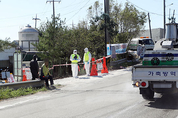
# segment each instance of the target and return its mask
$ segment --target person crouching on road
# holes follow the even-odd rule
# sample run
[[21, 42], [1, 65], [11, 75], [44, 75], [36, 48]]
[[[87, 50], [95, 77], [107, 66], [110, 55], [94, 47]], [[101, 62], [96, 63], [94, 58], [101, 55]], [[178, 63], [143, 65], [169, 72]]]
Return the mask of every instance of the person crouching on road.
[[82, 61], [81, 60], [80, 56], [77, 54], [77, 50], [73, 50], [73, 54], [71, 54], [70, 59], [71, 63], [72, 61], [71, 67], [72, 71], [72, 75], [74, 78], [78, 78], [78, 62]]
[[84, 51], [85, 51], [83, 59], [83, 62], [85, 66], [86, 74], [88, 77], [90, 74], [90, 64], [91, 58], [91, 54], [88, 50], [88, 48], [85, 48]]
[[53, 79], [49, 71], [49, 63], [48, 59], [45, 59], [44, 62], [46, 62], [42, 65], [41, 69], [41, 73], [40, 78], [41, 80], [45, 80], [46, 86], [48, 89], [49, 87], [48, 79], [50, 79], [50, 83], [52, 87], [54, 83], [53, 80]]

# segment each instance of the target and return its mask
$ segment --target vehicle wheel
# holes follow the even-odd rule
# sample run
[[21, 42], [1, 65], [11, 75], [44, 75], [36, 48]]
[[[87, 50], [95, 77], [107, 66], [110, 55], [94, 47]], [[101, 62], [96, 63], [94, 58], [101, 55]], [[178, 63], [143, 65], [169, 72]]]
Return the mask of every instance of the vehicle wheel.
[[154, 92], [150, 93], [152, 94], [142, 94], [142, 97], [147, 100], [153, 100], [154, 94]]
[[142, 93], [142, 97], [147, 100], [153, 100], [154, 96], [154, 90], [153, 92], [150, 88], [146, 88], [148, 89], [144, 89], [147, 91], [144, 93]]

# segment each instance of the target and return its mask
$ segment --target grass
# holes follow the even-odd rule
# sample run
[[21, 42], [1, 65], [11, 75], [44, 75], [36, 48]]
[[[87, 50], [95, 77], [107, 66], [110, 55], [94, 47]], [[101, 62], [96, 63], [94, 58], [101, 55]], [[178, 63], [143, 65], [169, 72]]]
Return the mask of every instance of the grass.
[[[49, 90], [45, 87], [37, 88], [27, 87], [29, 88], [20, 88], [16, 90], [12, 89], [11, 89], [7, 87], [8, 88], [0, 88], [0, 101], [6, 99], [13, 98], [17, 97], [24, 96], [37, 93], [37, 92], [41, 92]], [[57, 88], [63, 87], [59, 84], [55, 85], [56, 89]]]
[[31, 94], [35, 94], [35, 93], [43, 91], [47, 91], [46, 87], [39, 88], [35, 88], [30, 87], [26, 88], [21, 88], [16, 90], [8, 88], [1, 88], [0, 91], [0, 100], [12, 98], [16, 97], [23, 96]]

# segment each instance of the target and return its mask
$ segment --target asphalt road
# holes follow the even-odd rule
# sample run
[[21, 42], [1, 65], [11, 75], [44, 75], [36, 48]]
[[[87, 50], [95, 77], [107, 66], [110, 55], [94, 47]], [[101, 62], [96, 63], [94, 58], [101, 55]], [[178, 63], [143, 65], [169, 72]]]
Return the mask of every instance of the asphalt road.
[[130, 69], [121, 69], [123, 70], [111, 71], [110, 70], [109, 74], [100, 75], [96, 77], [90, 77], [82, 76], [77, 79], [71, 78], [60, 79], [55, 81], [55, 84], [61, 84], [65, 86], [62, 88], [46, 92], [43, 92], [32, 95], [22, 97], [3, 101], [0, 102], [0, 118], [178, 118], [178, 95], [166, 95], [162, 96], [159, 94], [155, 94], [155, 100], [151, 101], [144, 100], [140, 94], [138, 88], [132, 88], [131, 73]]

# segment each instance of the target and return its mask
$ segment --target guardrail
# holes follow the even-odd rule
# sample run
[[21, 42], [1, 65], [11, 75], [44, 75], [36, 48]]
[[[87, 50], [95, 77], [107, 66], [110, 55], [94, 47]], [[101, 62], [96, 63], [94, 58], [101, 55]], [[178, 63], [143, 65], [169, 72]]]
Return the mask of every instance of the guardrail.
[[11, 89], [28, 88], [26, 87], [40, 87], [44, 86], [44, 81], [42, 80], [32, 80], [30, 81], [25, 81], [10, 83], [0, 83], [0, 89], [3, 88], [7, 88], [7, 87]]
[[124, 58], [116, 61], [112, 61], [110, 62], [110, 66], [115, 66], [113, 65], [124, 63], [127, 59], [128, 58]]

